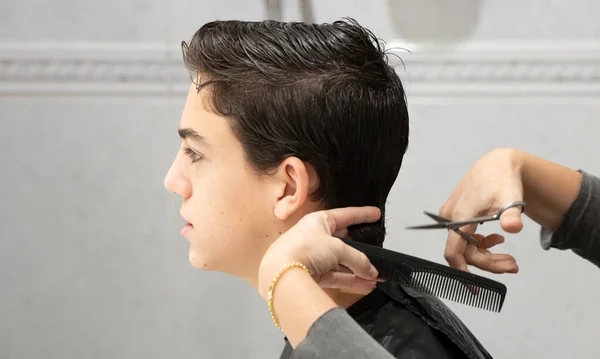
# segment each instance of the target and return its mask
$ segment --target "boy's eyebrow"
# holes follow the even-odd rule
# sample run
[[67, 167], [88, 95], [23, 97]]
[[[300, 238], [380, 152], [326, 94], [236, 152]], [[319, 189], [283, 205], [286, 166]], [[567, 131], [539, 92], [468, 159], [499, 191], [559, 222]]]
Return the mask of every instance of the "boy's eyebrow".
[[184, 140], [190, 140], [206, 146], [210, 148], [210, 145], [205, 137], [201, 135], [197, 132], [194, 130], [190, 128], [182, 128], [178, 129], [178, 131], [179, 136]]

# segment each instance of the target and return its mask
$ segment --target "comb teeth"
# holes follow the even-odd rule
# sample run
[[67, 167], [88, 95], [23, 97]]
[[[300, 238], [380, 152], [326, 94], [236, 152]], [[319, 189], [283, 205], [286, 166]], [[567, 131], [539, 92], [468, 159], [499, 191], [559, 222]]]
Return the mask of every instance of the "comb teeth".
[[459, 303], [486, 310], [500, 313], [503, 303], [504, 294], [500, 288], [485, 285], [484, 283], [433, 268], [420, 268], [413, 270], [411, 277], [403, 276], [400, 280], [403, 284], [418, 291]]
[[377, 269], [380, 277], [387, 280], [426, 294], [489, 311], [500, 312], [503, 305], [507, 290], [505, 285], [490, 279], [440, 264], [402, 253], [392, 251], [387, 249], [349, 240], [341, 239], [347, 244], [363, 252]]

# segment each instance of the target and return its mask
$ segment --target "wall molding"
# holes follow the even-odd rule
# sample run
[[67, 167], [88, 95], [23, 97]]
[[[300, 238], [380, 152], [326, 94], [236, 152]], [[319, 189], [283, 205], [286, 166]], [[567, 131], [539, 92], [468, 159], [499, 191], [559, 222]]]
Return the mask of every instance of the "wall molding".
[[[392, 40], [388, 45], [391, 62], [396, 65], [409, 95], [454, 97], [467, 96], [600, 96], [600, 42], [538, 43], [517, 43], [503, 42], [473, 43], [456, 46], [432, 46], [408, 44]], [[0, 43], [0, 95], [145, 95], [178, 96], [187, 93], [189, 77], [182, 65], [180, 49], [156, 44], [142, 44], [62, 43], [58, 44]]]

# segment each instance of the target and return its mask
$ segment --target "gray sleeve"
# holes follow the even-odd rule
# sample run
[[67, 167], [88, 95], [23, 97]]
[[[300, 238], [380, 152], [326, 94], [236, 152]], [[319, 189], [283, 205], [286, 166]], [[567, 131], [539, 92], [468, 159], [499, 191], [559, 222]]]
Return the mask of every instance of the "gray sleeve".
[[600, 267], [600, 178], [590, 175], [585, 172], [580, 170], [583, 176], [581, 186], [577, 198], [565, 215], [564, 221], [558, 229], [554, 232], [544, 228], [541, 229], [541, 244], [543, 248], [547, 250], [553, 248], [564, 250], [570, 249], [575, 253], [583, 258]]
[[293, 352], [292, 359], [345, 359], [350, 358], [363, 359], [394, 359], [394, 357], [356, 323], [343, 308], [337, 307], [328, 311], [315, 321], [309, 330], [306, 337], [297, 347]]

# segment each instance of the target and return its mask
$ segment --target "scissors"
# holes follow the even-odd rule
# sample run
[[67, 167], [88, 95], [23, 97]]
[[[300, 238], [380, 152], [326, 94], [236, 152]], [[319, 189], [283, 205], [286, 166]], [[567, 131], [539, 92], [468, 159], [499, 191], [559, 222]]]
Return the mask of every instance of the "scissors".
[[499, 220], [501, 215], [507, 210], [514, 207], [522, 207], [522, 213], [525, 209], [526, 203], [522, 201], [515, 201], [504, 205], [495, 215], [477, 217], [462, 221], [452, 221], [451, 219], [437, 215], [427, 211], [424, 211], [425, 214], [439, 223], [424, 225], [412, 226], [404, 227], [407, 229], [438, 229], [445, 228], [453, 231], [458, 234], [469, 243], [478, 245], [479, 241], [471, 235], [459, 229], [462, 226], [470, 224], [482, 224], [489, 221]]

